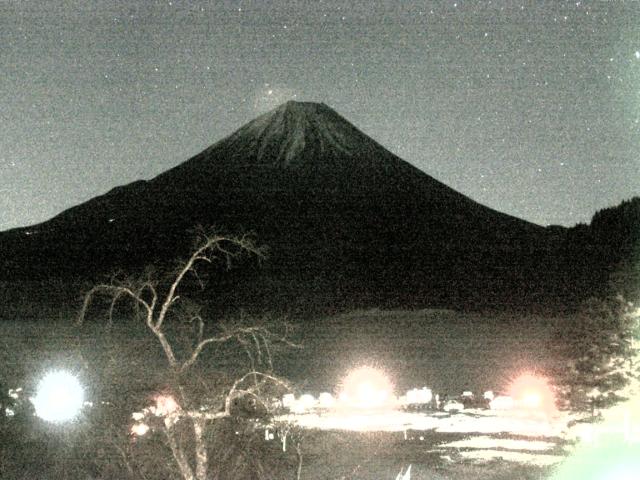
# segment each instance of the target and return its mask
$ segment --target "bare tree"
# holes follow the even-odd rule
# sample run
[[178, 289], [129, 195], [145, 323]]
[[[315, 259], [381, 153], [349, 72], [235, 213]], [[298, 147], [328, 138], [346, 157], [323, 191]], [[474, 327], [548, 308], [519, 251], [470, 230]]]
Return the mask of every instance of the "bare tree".
[[[214, 331], [208, 327], [198, 308], [190, 308], [179, 292], [188, 276], [200, 280], [197, 269], [200, 264], [210, 264], [220, 260], [229, 266], [232, 260], [244, 254], [250, 254], [262, 259], [265, 253], [248, 236], [236, 237], [201, 233], [189, 257], [163, 282], [148, 274], [138, 279], [116, 280], [93, 286], [85, 296], [78, 323], [84, 322], [93, 299], [99, 295], [105, 295], [109, 300], [108, 320], [112, 322], [116, 303], [125, 297], [132, 301], [149, 331], [154, 335], [161, 347], [176, 385], [175, 391], [158, 393], [154, 399], [155, 404], [138, 413], [136, 419], [140, 428], [147, 428], [150, 423], [162, 430], [183, 480], [207, 480], [210, 462], [206, 439], [207, 428], [210, 423], [233, 416], [234, 402], [241, 398], [248, 399], [266, 412], [272, 411], [273, 403], [263, 394], [266, 388], [277, 386], [288, 388], [285, 382], [271, 372], [272, 350], [278, 343], [296, 347], [289, 339], [289, 328], [284, 324], [284, 331], [277, 332], [265, 325], [232, 324], [216, 323]], [[191, 399], [184, 381], [207, 347], [236, 341], [247, 352], [250, 362], [250, 370], [232, 382], [216, 397], [218, 401], [202, 403], [200, 399]], [[166, 325], [174, 321], [187, 322], [195, 326], [194, 340], [189, 348], [176, 348], [176, 342]], [[191, 439], [184, 437], [185, 424], [191, 427]], [[268, 366], [266, 371], [258, 371], [256, 363]], [[178, 303], [186, 307], [178, 310]]]
[[303, 458], [303, 452], [302, 445], [304, 441], [305, 429], [290, 421], [280, 421], [273, 424], [274, 429], [278, 436], [282, 446], [282, 451], [286, 453], [288, 444], [292, 444], [295, 451], [297, 460], [296, 473], [296, 479], [301, 480], [302, 476]]

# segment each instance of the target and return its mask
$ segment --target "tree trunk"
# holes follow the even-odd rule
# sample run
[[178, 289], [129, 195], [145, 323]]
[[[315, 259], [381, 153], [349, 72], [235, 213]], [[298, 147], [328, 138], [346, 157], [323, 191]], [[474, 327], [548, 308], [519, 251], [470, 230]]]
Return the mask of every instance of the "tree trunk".
[[185, 454], [175, 437], [172, 430], [172, 426], [168, 425], [165, 418], [165, 426], [164, 430], [168, 440], [172, 453], [184, 480], [196, 480], [196, 478]]
[[207, 447], [204, 435], [206, 424], [206, 420], [197, 418], [199, 419], [193, 419], [193, 423], [195, 440], [196, 470], [196, 480], [207, 480], [208, 462], [208, 458]]
[[298, 459], [297, 472], [296, 478], [297, 480], [301, 480], [302, 476], [303, 457], [302, 450], [300, 443], [301, 442], [297, 442], [296, 445], [296, 451]]

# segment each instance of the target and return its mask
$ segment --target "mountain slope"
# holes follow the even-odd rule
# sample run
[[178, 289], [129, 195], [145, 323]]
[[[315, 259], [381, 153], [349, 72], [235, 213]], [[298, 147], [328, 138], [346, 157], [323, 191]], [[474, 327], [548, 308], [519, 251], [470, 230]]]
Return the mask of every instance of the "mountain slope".
[[345, 303], [370, 304], [411, 303], [470, 304], [533, 302], [542, 295], [550, 263], [550, 237], [543, 228], [484, 207], [453, 190], [395, 156], [324, 104], [289, 102], [251, 122], [194, 157], [148, 181], [140, 181], [120, 187], [66, 211], [43, 224], [2, 234], [0, 246], [5, 258], [4, 275], [45, 276], [56, 274], [92, 276], [118, 268], [131, 271], [147, 263], [165, 263], [185, 251], [189, 244], [186, 232], [196, 224], [213, 225], [226, 232], [251, 231], [272, 251], [266, 268], [232, 278], [245, 286], [229, 285], [229, 290], [250, 290], [253, 297], [271, 297], [285, 303], [297, 298], [337, 305]]

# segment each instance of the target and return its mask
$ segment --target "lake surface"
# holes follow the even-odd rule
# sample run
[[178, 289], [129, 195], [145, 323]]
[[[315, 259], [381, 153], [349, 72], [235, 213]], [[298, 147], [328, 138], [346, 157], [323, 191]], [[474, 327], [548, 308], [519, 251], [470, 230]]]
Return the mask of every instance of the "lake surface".
[[[456, 395], [467, 389], [479, 393], [488, 390], [503, 391], [511, 379], [525, 371], [548, 371], [556, 362], [552, 352], [552, 331], [558, 320], [532, 316], [520, 317], [502, 314], [495, 316], [432, 310], [410, 311], [390, 311], [368, 310], [297, 322], [296, 340], [302, 343], [303, 348], [282, 352], [275, 360], [274, 366], [277, 373], [291, 380], [300, 392], [317, 394], [323, 391], [336, 392], [342, 378], [354, 367], [367, 365], [383, 369], [395, 384], [398, 395], [410, 388], [427, 386], [438, 392]], [[70, 322], [0, 322], [0, 357], [5, 382], [13, 383], [11, 377], [35, 381], [45, 371], [52, 368], [69, 366], [73, 370], [91, 376], [90, 383], [116, 382], [127, 379], [142, 383], [162, 382], [163, 368], [166, 362], [156, 340], [141, 325], [134, 330], [127, 326], [106, 330], [102, 321], [78, 328]], [[229, 345], [221, 358], [202, 356], [202, 364], [221, 367], [231, 365], [246, 370], [246, 356], [234, 345]]]
[[525, 371], [548, 372], [558, 360], [553, 356], [552, 343], [553, 328], [559, 320], [532, 316], [520, 317], [502, 314], [494, 316], [430, 310], [418, 311], [386, 311], [370, 310], [323, 318], [307, 326], [299, 333], [305, 347], [284, 364], [284, 373], [311, 392], [334, 391], [339, 382], [352, 367], [363, 365], [375, 366], [387, 372], [400, 394], [409, 388], [427, 386], [435, 391], [456, 395], [467, 389], [480, 393], [487, 390], [503, 391], [511, 379]]

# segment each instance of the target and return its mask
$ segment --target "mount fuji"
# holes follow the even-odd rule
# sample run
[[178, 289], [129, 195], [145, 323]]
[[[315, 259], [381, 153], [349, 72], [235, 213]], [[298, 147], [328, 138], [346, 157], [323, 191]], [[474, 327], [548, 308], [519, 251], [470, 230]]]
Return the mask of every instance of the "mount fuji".
[[269, 246], [270, 256], [263, 268], [249, 268], [244, 274], [233, 273], [222, 288], [229, 301], [285, 304], [310, 302], [325, 305], [483, 305], [532, 303], [544, 296], [553, 267], [551, 256], [553, 237], [549, 230], [484, 206], [459, 193], [391, 153], [328, 106], [318, 103], [288, 102], [250, 122], [192, 158], [150, 180], [141, 180], [119, 187], [65, 211], [44, 223], [0, 233], [4, 279], [78, 276], [91, 279], [114, 270], [135, 271], [147, 264], [161, 265], [186, 254], [191, 240], [187, 232], [196, 225], [213, 225], [222, 233], [254, 232], [259, 243]]

